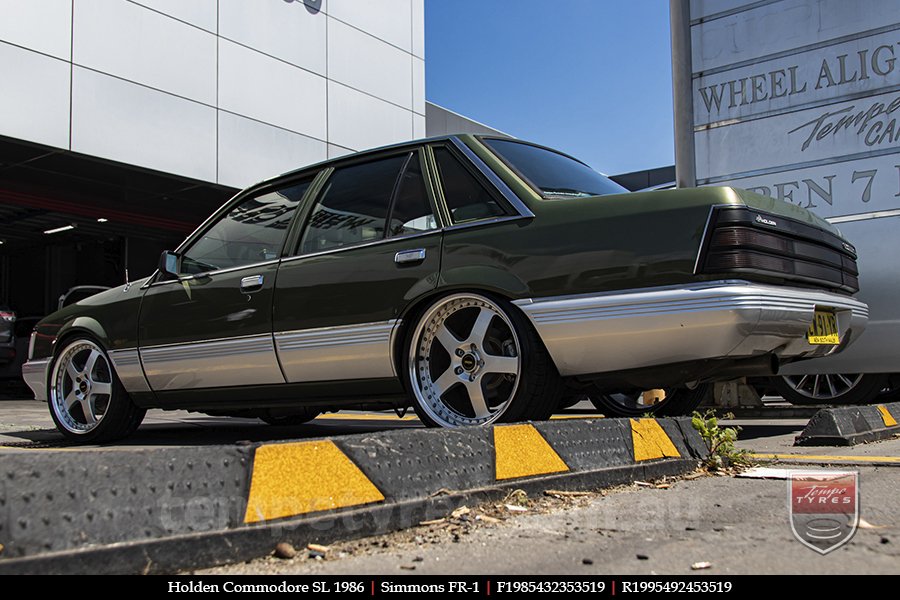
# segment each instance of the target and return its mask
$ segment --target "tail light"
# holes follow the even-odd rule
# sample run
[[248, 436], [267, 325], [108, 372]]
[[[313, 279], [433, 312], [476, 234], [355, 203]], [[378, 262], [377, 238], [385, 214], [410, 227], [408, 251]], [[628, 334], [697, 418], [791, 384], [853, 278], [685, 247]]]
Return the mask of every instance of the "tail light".
[[0, 311], [0, 320], [12, 323], [16, 321], [16, 313], [11, 311]]

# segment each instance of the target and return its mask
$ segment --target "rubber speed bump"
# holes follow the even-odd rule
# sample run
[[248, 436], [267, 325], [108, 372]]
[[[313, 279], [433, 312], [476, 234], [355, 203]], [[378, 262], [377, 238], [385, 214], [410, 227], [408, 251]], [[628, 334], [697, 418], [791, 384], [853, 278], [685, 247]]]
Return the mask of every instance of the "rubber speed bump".
[[495, 426], [493, 430], [495, 453], [495, 471], [497, 480], [503, 480], [554, 473], [566, 472], [570, 469], [534, 426], [528, 424], [516, 425]]
[[664, 458], [679, 458], [681, 455], [659, 423], [654, 419], [630, 419], [631, 429], [634, 451], [634, 458], [636, 462]]
[[384, 501], [384, 496], [356, 465], [332, 442], [321, 441], [263, 445], [255, 450], [248, 501], [244, 522], [249, 523], [294, 516], [314, 512]]
[[877, 408], [886, 427], [893, 427], [898, 425], [897, 421], [889, 411], [886, 406], [882, 405], [878, 405]]

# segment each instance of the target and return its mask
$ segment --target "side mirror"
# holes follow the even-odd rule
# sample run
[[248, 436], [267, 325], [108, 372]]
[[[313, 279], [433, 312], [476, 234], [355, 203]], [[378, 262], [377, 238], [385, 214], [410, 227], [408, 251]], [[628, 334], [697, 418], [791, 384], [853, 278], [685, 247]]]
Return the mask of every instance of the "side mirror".
[[178, 277], [178, 264], [179, 258], [174, 252], [166, 250], [161, 253], [158, 266], [159, 271], [164, 275], [166, 279]]

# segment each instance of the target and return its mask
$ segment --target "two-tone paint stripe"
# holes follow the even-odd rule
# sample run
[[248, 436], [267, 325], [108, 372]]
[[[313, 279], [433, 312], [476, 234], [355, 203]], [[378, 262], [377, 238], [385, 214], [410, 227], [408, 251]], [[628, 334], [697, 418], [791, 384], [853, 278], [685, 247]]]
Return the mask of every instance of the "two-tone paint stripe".
[[[244, 523], [249, 524], [344, 508], [363, 506], [390, 500], [393, 491], [379, 488], [365, 472], [375, 465], [359, 464], [330, 439], [300, 442], [265, 444], [256, 448], [253, 459]], [[494, 425], [491, 433], [494, 481], [498, 483], [570, 472], [579, 470], [567, 462], [549, 440], [533, 424]], [[670, 436], [655, 419], [631, 419], [627, 421], [632, 445], [632, 464], [663, 459], [683, 458]]]

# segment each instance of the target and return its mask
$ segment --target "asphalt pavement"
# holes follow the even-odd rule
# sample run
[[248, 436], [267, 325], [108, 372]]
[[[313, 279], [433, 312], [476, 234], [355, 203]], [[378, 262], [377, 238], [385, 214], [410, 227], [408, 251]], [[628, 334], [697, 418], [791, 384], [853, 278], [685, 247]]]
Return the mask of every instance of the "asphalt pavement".
[[[860, 471], [861, 515], [866, 524], [847, 545], [823, 557], [795, 541], [789, 525], [785, 481], [702, 475], [690, 479], [638, 484], [547, 503], [545, 498], [531, 498], [524, 510], [510, 510], [505, 504], [471, 507], [471, 515], [387, 535], [337, 543], [320, 559], [309, 558], [303, 548], [292, 561], [265, 557], [252, 562], [216, 568], [202, 573], [443, 574], [659, 574], [818, 573], [825, 574], [900, 573], [900, 504], [896, 501], [900, 482], [900, 438], [847, 448], [793, 446], [793, 440], [806, 424], [807, 418], [767, 418], [780, 406], [776, 402], [768, 407], [765, 418], [746, 418], [727, 422], [741, 427], [739, 445], [753, 452], [761, 461], [780, 467], [808, 469], [812, 465], [834, 465]], [[342, 412], [322, 415], [307, 425], [277, 428], [257, 420], [214, 417], [195, 413], [152, 410], [137, 434], [113, 447], [182, 447], [284, 439], [317, 438], [422, 426], [412, 413], [401, 418], [391, 413]], [[25, 399], [18, 389], [5, 389], [0, 400], [0, 452], [53, 450], [66, 444], [55, 430], [45, 403]], [[588, 406], [580, 405], [557, 418], [583, 418], [594, 415]], [[707, 569], [691, 570], [699, 563], [711, 563]]]
[[[493, 574], [500, 575], [675, 574], [686, 575], [777, 574], [900, 574], [900, 519], [896, 494], [900, 486], [900, 469], [893, 467], [853, 467], [860, 472], [861, 515], [870, 528], [859, 529], [848, 544], [822, 557], [793, 538], [788, 515], [785, 480], [742, 479], [729, 476], [704, 476], [696, 479], [668, 482], [661, 487], [633, 485], [596, 495], [580, 506], [561, 506], [547, 512], [537, 509], [503, 514], [503, 507], [488, 507], [499, 523], [476, 520], [472, 528], [449, 526], [437, 531], [435, 524], [393, 534], [330, 546], [324, 559], [311, 558], [303, 548], [292, 561], [268, 557], [248, 563], [221, 567], [197, 572], [201, 574]], [[900, 440], [880, 442], [880, 452], [900, 456]], [[481, 509], [473, 507], [471, 515], [478, 515]], [[706, 562], [708, 568], [694, 570]]]

